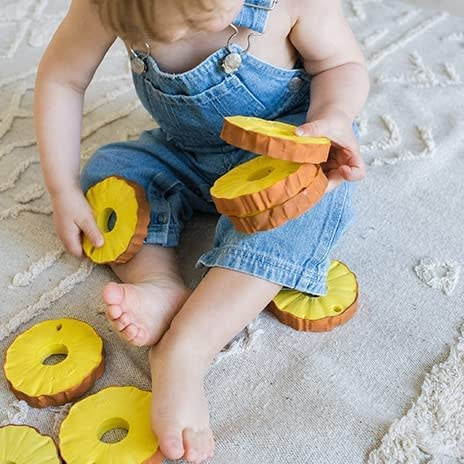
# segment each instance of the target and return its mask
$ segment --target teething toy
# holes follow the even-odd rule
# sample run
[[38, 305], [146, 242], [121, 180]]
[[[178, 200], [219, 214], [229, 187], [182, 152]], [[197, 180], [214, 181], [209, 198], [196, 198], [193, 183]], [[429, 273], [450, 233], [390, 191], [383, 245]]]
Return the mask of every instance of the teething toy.
[[8, 425], [0, 428], [0, 463], [5, 464], [59, 464], [61, 463], [56, 446], [51, 437], [41, 434], [33, 427], [22, 425]]
[[313, 182], [306, 188], [305, 188], [296, 195], [285, 202], [272, 208], [254, 214], [241, 217], [229, 216], [229, 218], [236, 228], [238, 230], [245, 233], [250, 233], [268, 230], [280, 226], [289, 220], [297, 217], [304, 213], [318, 202], [324, 193], [327, 186], [328, 181], [321, 168], [317, 166], [316, 169], [317, 174]]
[[324, 296], [314, 296], [286, 288], [279, 292], [267, 308], [283, 323], [301, 331], [329, 331], [337, 326], [345, 323], [352, 317], [357, 308], [358, 292], [358, 284], [355, 276], [346, 265], [333, 259], [330, 266], [327, 279], [328, 293]]
[[210, 190], [211, 196], [219, 212], [227, 215], [237, 230], [247, 233], [269, 230], [299, 216], [315, 205], [325, 193], [329, 181], [318, 164], [327, 160], [330, 148], [330, 140], [325, 137], [300, 137], [295, 135], [296, 126], [276, 121], [269, 121], [254, 117], [232, 116], [224, 119], [221, 136], [225, 141], [242, 149], [263, 155], [236, 167], [218, 179]]
[[285, 202], [313, 183], [318, 173], [318, 169], [315, 165], [297, 163], [261, 156], [257, 157], [234, 168], [217, 180], [209, 191], [218, 211], [224, 214], [241, 217], [259, 212]]
[[225, 118], [221, 134], [223, 140], [230, 144], [253, 153], [300, 163], [309, 163], [318, 164], [327, 161], [330, 147], [330, 139], [323, 137], [296, 136], [295, 132], [296, 126], [278, 121], [270, 121], [258, 118], [241, 116], [232, 116]]
[[[81, 321], [65, 318], [44, 321], [34, 326], [17, 336], [6, 352], [6, 358], [4, 366], [4, 372], [10, 388], [17, 398], [24, 400], [33, 407], [42, 408], [52, 405], [61, 405], [77, 398], [89, 390], [104, 371], [104, 360], [103, 341], [91, 326]], [[66, 355], [63, 360], [55, 364], [44, 364], [52, 355]]]
[[108, 263], [126, 263], [136, 254], [142, 245], [147, 234], [147, 228], [149, 221], [149, 208], [144, 189], [134, 182], [116, 176], [112, 176], [104, 179], [90, 188], [86, 194], [86, 198], [93, 210], [97, 224], [104, 237], [104, 246], [95, 248], [86, 236], [83, 240], [83, 249], [86, 255], [97, 264]]
[[[67, 464], [141, 464], [155, 453], [158, 448], [158, 441], [151, 428], [150, 417], [151, 401], [151, 393], [134, 387], [126, 386], [112, 386], [104, 389], [78, 402], [71, 407], [67, 417], [63, 420], [59, 432], [59, 445], [62, 456]], [[114, 429], [124, 429], [128, 434], [118, 442], [109, 443], [101, 440], [105, 434]], [[149, 464], [161, 463], [162, 457], [159, 452], [159, 459], [152, 459]]]

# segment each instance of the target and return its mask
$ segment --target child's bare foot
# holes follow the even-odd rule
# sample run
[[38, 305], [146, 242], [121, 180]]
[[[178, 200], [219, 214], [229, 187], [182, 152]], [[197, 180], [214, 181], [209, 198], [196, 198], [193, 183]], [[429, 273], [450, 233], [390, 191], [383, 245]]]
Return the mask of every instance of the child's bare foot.
[[163, 348], [163, 338], [157, 345], [151, 348], [149, 357], [151, 368], [153, 390], [152, 409], [152, 422], [154, 431], [159, 440], [161, 452], [169, 459], [178, 459], [182, 457], [189, 461], [199, 463], [213, 455], [214, 449], [214, 440], [209, 421], [208, 407], [203, 386], [204, 363], [196, 360], [192, 355], [191, 346], [187, 349]]
[[141, 282], [134, 284], [120, 284], [113, 282], [108, 283], [103, 290], [103, 299], [107, 306], [106, 315], [114, 330], [124, 339], [136, 346], [152, 345], [156, 343], [167, 329], [172, 319], [191, 293], [191, 289], [186, 287], [181, 280], [169, 275], [158, 274], [151, 277], [148, 277]]

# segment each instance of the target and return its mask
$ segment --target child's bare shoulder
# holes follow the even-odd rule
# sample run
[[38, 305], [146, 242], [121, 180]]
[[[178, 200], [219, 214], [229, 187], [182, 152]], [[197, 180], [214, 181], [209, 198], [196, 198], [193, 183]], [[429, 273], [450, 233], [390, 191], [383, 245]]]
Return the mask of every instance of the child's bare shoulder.
[[114, 40], [114, 35], [106, 29], [101, 22], [96, 5], [92, 0], [72, 0], [70, 4], [69, 9], [62, 23], [66, 27], [70, 29], [70, 32], [78, 33], [83, 38], [91, 36], [98, 41], [104, 41]]
[[323, 19], [321, 15], [332, 18], [336, 17], [342, 10], [342, 0], [279, 0], [279, 4], [283, 4], [284, 9], [296, 20], [301, 19], [299, 18], [311, 19], [315, 21], [319, 21]]
[[281, 0], [287, 12], [292, 18], [293, 25], [288, 38], [304, 58], [313, 71], [323, 70], [329, 67], [335, 66], [347, 60], [359, 61], [363, 60], [360, 48], [344, 13], [342, 0]]
[[41, 74], [45, 73], [60, 81], [72, 82], [75, 87], [84, 88], [88, 85], [96, 68], [98, 67], [106, 52], [116, 38], [104, 28], [93, 5], [90, 0], [72, 0], [68, 11], [52, 38], [42, 58], [39, 70]]

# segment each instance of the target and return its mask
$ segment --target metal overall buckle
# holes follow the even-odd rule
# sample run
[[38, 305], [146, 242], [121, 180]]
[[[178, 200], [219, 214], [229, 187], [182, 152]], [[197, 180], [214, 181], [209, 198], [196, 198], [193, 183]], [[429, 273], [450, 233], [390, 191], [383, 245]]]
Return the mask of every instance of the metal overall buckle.
[[[239, 53], [231, 49], [231, 42], [234, 37], [238, 34], [238, 28], [232, 23], [228, 26], [233, 27], [234, 31], [228, 40], [226, 47], [229, 52], [224, 59], [221, 64], [224, 71], [229, 74], [237, 71], [240, 67], [242, 63], [243, 59], [242, 57], [249, 51], [250, 47], [250, 41], [251, 37], [257, 35], [262, 35], [255, 32], [250, 33], [247, 38], [247, 45], [246, 49]], [[279, 0], [272, 0], [272, 3], [268, 7], [245, 2], [244, 5], [250, 7], [263, 10], [268, 11], [274, 10]]]
[[133, 72], [139, 75], [143, 74], [147, 70], [146, 59], [150, 55], [151, 51], [150, 45], [146, 41], [145, 43], [146, 51], [144, 55], [140, 57], [133, 49], [134, 48], [130, 47], [130, 51], [131, 55], [130, 62], [131, 68]]

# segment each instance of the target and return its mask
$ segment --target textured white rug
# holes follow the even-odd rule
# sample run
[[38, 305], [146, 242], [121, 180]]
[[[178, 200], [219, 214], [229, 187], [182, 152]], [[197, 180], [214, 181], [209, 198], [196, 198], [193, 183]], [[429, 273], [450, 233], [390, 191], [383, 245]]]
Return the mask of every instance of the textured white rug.
[[[370, 99], [361, 117], [363, 152], [369, 166], [368, 177], [358, 189], [358, 220], [338, 249], [336, 257], [348, 263], [359, 277], [362, 292], [359, 312], [350, 323], [328, 334], [304, 334], [283, 326], [267, 313], [262, 315], [221, 354], [205, 379], [218, 448], [213, 463], [412, 463], [447, 464], [464, 462], [464, 337], [459, 338], [464, 309], [463, 282], [458, 278], [464, 258], [463, 236], [464, 172], [464, 21], [441, 13], [421, 11], [395, 1], [352, 0], [346, 4], [348, 15], [369, 59], [372, 84]], [[150, 385], [145, 350], [126, 347], [109, 329], [101, 310], [100, 289], [112, 276], [108, 269], [69, 257], [55, 239], [48, 198], [41, 180], [33, 132], [31, 114], [34, 72], [42, 51], [67, 6], [67, 1], [27, 0], [0, 0], [0, 285], [0, 341], [3, 352], [16, 334], [40, 320], [65, 316], [77, 317], [91, 323], [104, 339], [108, 358], [106, 372], [93, 391], [111, 384], [131, 384], [148, 389]], [[122, 47], [118, 44], [100, 69], [87, 97], [83, 133], [83, 158], [104, 142], [136, 137], [142, 130], [153, 125], [134, 97]], [[68, 407], [35, 410], [16, 400], [0, 377], [0, 421], [34, 424], [43, 432], [53, 434]], [[180, 252], [186, 278], [194, 286], [203, 270], [192, 270], [197, 257], [211, 242], [216, 217], [202, 216], [187, 227]]]

